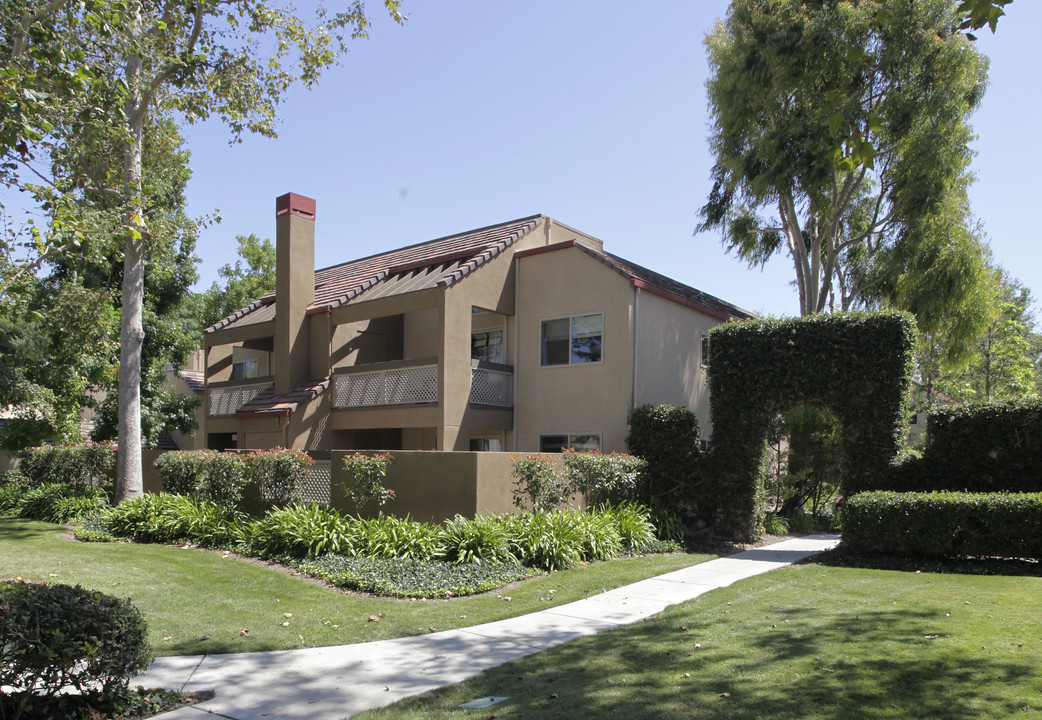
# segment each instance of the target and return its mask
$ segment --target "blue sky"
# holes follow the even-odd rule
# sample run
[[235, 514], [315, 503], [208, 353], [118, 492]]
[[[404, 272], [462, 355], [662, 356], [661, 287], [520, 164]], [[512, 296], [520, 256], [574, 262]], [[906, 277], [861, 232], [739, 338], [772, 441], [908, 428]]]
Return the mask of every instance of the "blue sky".
[[[241, 144], [229, 145], [229, 133], [216, 121], [187, 128], [194, 177], [188, 189], [189, 208], [196, 215], [218, 210], [223, 221], [202, 231], [199, 244], [201, 288], [216, 280], [218, 266], [236, 260], [236, 234], [274, 238], [274, 197], [289, 191], [317, 199], [316, 263], [319, 267], [539, 212], [603, 239], [606, 249], [748, 309], [786, 316], [799, 312], [788, 257], [779, 255], [763, 269], [750, 269], [723, 250], [716, 234], [691, 235], [710, 186], [703, 36], [728, 5], [724, 0], [634, 3], [539, 0], [508, 2], [405, 0], [410, 20], [401, 28], [379, 16], [381, 4], [369, 3], [375, 20], [370, 39], [355, 43], [341, 66], [326, 74], [315, 92], [293, 91], [284, 103], [278, 140], [247, 136]], [[970, 191], [973, 210], [989, 238], [996, 260], [1036, 293], [1042, 293], [1042, 252], [1037, 223], [1042, 145], [1037, 139], [1042, 99], [1037, 28], [1042, 26], [1042, 2], [1019, 0], [1010, 5], [995, 34], [980, 32], [979, 48], [991, 58], [990, 88], [974, 120], [977, 182]]]

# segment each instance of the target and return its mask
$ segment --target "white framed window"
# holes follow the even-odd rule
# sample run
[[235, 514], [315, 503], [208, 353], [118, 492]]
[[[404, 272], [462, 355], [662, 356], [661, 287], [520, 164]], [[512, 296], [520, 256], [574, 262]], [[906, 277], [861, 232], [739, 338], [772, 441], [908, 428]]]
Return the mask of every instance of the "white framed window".
[[232, 380], [254, 378], [259, 377], [259, 363], [257, 359], [247, 359], [242, 361], [233, 363], [232, 368]]
[[601, 449], [601, 435], [597, 433], [577, 433], [573, 434], [554, 434], [540, 435], [540, 453], [558, 453], [568, 449], [580, 451], [592, 451]]
[[541, 330], [541, 366], [547, 366], [590, 363], [600, 363], [602, 358], [603, 313], [592, 313], [542, 321]]
[[472, 332], [472, 359], [488, 361], [502, 364], [504, 360], [503, 345], [503, 329], [476, 332]]

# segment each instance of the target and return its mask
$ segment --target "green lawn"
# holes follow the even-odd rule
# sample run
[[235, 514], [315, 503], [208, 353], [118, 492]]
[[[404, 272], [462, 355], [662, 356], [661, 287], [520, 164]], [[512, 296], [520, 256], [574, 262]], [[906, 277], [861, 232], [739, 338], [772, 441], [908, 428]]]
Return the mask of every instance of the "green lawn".
[[[490, 670], [467, 681], [353, 718], [411, 720], [422, 718], [539, 718], [543, 720], [586, 718], [839, 718], [843, 719], [922, 718], [1042, 718], [1042, 578], [918, 573], [806, 565], [770, 572], [667, 610], [655, 619], [575, 642]], [[482, 710], [458, 710], [459, 704], [490, 695], [509, 696], [507, 701]]]
[[462, 627], [520, 615], [710, 559], [710, 555], [669, 555], [621, 559], [542, 576], [493, 593], [449, 600], [398, 600], [345, 594], [217, 552], [153, 545], [86, 543], [75, 541], [63, 526], [0, 516], [0, 579], [19, 577], [28, 580], [79, 584], [130, 599], [145, 615], [153, 648], [157, 655], [242, 652], [355, 643]]

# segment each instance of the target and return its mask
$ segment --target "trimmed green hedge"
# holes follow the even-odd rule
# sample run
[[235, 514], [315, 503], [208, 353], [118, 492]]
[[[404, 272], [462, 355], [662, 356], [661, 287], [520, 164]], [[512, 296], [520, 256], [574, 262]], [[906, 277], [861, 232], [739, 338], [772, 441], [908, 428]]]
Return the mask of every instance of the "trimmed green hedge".
[[1029, 401], [968, 405], [944, 410], [931, 414], [928, 420], [927, 443], [921, 458], [908, 460], [895, 468], [886, 489], [916, 491], [947, 490], [978, 492], [1042, 492], [1042, 401]]
[[700, 430], [697, 418], [687, 407], [645, 404], [634, 409], [628, 418], [629, 430], [626, 440], [628, 453], [645, 460], [634, 499], [651, 507], [666, 509], [675, 513], [690, 516], [696, 513], [702, 493], [698, 464], [700, 456]]
[[755, 535], [762, 521], [760, 497], [762, 493], [761, 466], [768, 426], [772, 418], [797, 404], [814, 404], [830, 409], [842, 425], [843, 470], [841, 494], [848, 495], [872, 487], [889, 472], [892, 459], [896, 456], [906, 417], [905, 406], [912, 371], [915, 325], [910, 315], [893, 313], [868, 314], [852, 313], [722, 324], [710, 331], [708, 367], [713, 438], [706, 476], [707, 509], [700, 517], [705, 529], [719, 535], [744, 539]]
[[972, 493], [950, 492], [918, 493], [877, 491], [857, 494], [848, 499], [844, 510], [843, 544], [862, 551], [952, 557], [985, 557], [1042, 558], [1042, 493]]
[[106, 488], [111, 485], [115, 466], [115, 446], [111, 443], [87, 443], [74, 445], [33, 447], [21, 450], [18, 468], [27, 480], [30, 486], [37, 486], [48, 483], [59, 483]]

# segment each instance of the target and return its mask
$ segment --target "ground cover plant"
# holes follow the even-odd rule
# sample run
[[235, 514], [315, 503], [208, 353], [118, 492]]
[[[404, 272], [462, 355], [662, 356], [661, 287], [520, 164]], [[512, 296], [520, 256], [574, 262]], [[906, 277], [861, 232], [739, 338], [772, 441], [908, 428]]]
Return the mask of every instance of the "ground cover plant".
[[609, 563], [590, 563], [472, 597], [431, 600], [405, 600], [346, 594], [286, 570], [242, 560], [232, 553], [165, 545], [75, 542], [63, 526], [3, 516], [0, 520], [0, 579], [18, 577], [39, 582], [77, 584], [131, 599], [148, 621], [149, 639], [156, 656], [255, 651], [364, 642], [469, 626], [532, 612], [710, 559], [712, 555], [677, 554], [619, 558]]
[[[772, 718], [799, 720], [850, 717], [869, 719], [1035, 717], [1042, 708], [1042, 629], [1037, 620], [1042, 610], [1042, 578], [900, 572], [802, 565], [761, 575], [670, 608], [654, 619], [580, 640], [487, 671], [463, 682], [352, 718], [408, 720], [475, 717], [564, 719], [587, 718]], [[507, 696], [506, 701], [481, 711], [459, 709], [459, 704], [490, 696]]]

